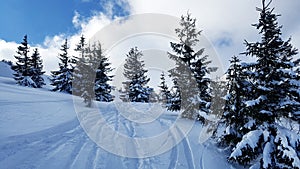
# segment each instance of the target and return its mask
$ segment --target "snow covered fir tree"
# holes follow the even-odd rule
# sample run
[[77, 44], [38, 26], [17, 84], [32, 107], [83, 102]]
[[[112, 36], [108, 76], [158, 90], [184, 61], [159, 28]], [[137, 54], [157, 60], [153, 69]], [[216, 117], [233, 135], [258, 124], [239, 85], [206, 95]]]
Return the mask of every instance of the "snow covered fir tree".
[[[108, 82], [111, 81], [113, 76], [108, 75], [112, 70], [108, 61], [108, 58], [103, 54], [103, 50], [100, 43], [95, 43], [91, 46], [89, 45], [85, 47], [81, 45], [81, 57], [79, 57], [77, 61], [77, 65], [74, 72], [74, 82], [73, 86], [77, 91], [77, 95], [78, 95], [84, 98], [84, 102], [90, 107], [93, 100], [104, 102], [109, 102], [113, 100], [113, 96], [111, 95], [112, 87]], [[81, 44], [85, 44], [83, 42], [81, 38]]]
[[[74, 60], [73, 62], [75, 63], [74, 74], [73, 72], [74, 79], [80, 79], [83, 75], [79, 72], [81, 72], [81, 66], [84, 66], [80, 64], [85, 62], [85, 53], [87, 50], [87, 46], [86, 41], [84, 35], [82, 35], [78, 44], [76, 44], [76, 48], [74, 49], [77, 53], [78, 51], [78, 56], [74, 56]], [[72, 94], [78, 96], [80, 96], [82, 94], [80, 90], [81, 90], [82, 87], [81, 82], [80, 80], [74, 80], [72, 83]]]
[[241, 140], [243, 135], [250, 130], [244, 125], [248, 122], [248, 116], [245, 103], [243, 102], [252, 95], [248, 93], [251, 93], [251, 84], [245, 75], [244, 70], [240, 62], [241, 61], [237, 56], [233, 56], [230, 62], [230, 67], [228, 68], [226, 80], [227, 80], [227, 94], [225, 97], [225, 104], [223, 108], [224, 112], [222, 116], [222, 120], [219, 122], [219, 126], [222, 130], [222, 135], [221, 133], [220, 141], [226, 145], [234, 146]]
[[174, 78], [173, 80], [172, 78], [173, 84], [173, 86], [170, 91], [171, 92], [170, 95], [170, 103], [168, 107], [167, 106], [167, 110], [174, 111], [180, 111], [181, 107], [181, 91], [179, 86], [176, 80], [176, 78]]
[[15, 57], [17, 61], [15, 65], [12, 65], [12, 69], [15, 71], [14, 78], [19, 85], [31, 87], [38, 88], [42, 87], [45, 84], [43, 79], [42, 76], [44, 73], [42, 70], [43, 66], [42, 61], [38, 52], [38, 49], [35, 49], [33, 54], [30, 58], [29, 51], [29, 45], [27, 39], [27, 35], [25, 35], [23, 41], [19, 47], [18, 46], [17, 55]]
[[32, 70], [32, 75], [31, 79], [34, 81], [37, 88], [41, 88], [44, 84], [45, 86], [44, 78], [42, 76], [45, 72], [44, 70], [43, 72], [43, 67], [42, 60], [37, 48], [35, 48], [31, 57], [32, 61], [31, 63], [32, 65], [31, 72]]
[[201, 31], [198, 31], [196, 27], [196, 19], [191, 17], [191, 13], [187, 13], [187, 15], [181, 17], [180, 28], [174, 29], [179, 39], [179, 43], [171, 42], [171, 47], [174, 53], [168, 53], [170, 59], [174, 60], [177, 66], [169, 71], [171, 77], [176, 80], [177, 84], [180, 89], [181, 101], [181, 109], [183, 109], [182, 117], [199, 120], [204, 122], [204, 118], [199, 114], [204, 113], [210, 113], [210, 101], [211, 103], [210, 84], [211, 80], [208, 76], [209, 73], [216, 71], [217, 68], [209, 67], [208, 66], [212, 61], [207, 61], [208, 57], [207, 54], [203, 56], [204, 48], [200, 49], [195, 49], [195, 48], [199, 41], [199, 36], [201, 35]]
[[108, 58], [104, 55], [103, 50], [100, 43], [96, 44], [95, 44], [94, 48], [92, 51], [94, 55], [93, 60], [92, 60], [95, 66], [96, 66], [95, 75], [95, 84], [94, 88], [95, 92], [95, 99], [98, 101], [104, 102], [108, 102], [113, 101], [114, 98], [111, 92], [113, 89], [113, 87], [108, 83], [111, 81], [112, 81], [113, 76], [108, 74], [113, 70], [111, 67], [111, 63], [108, 62]]
[[150, 79], [148, 78], [146, 74], [149, 71], [145, 69], [145, 65], [143, 60], [142, 59], [143, 55], [141, 51], [140, 52], [136, 46], [135, 48], [131, 48], [129, 52], [125, 61], [124, 68], [124, 72], [123, 74], [127, 81], [123, 82], [124, 89], [121, 92], [120, 99], [124, 101], [135, 102], [149, 102], [149, 98], [151, 94], [154, 90], [148, 86], [147, 85]]
[[52, 81], [51, 85], [54, 86], [53, 91], [58, 91], [67, 93], [71, 94], [72, 92], [72, 88], [73, 72], [74, 68], [72, 64], [73, 63], [73, 59], [68, 54], [68, 48], [69, 50], [68, 44], [68, 40], [66, 39], [64, 43], [61, 47], [61, 54], [59, 54], [59, 59], [60, 61], [59, 66], [59, 70], [55, 71], [51, 71], [52, 75], [52, 77], [51, 81]]
[[[295, 124], [300, 124], [295, 115], [299, 112], [300, 105], [299, 100], [299, 74], [295, 72], [298, 62], [293, 57], [297, 54], [297, 50], [290, 45], [290, 38], [286, 41], [282, 40], [281, 35], [281, 28], [283, 27], [278, 25], [277, 19], [279, 15], [273, 13], [274, 9], [270, 7], [271, 1], [267, 2], [262, 0], [262, 8], [256, 8], [260, 13], [259, 23], [252, 25], [258, 30], [261, 37], [261, 41], [251, 43], [246, 41], [246, 50], [243, 54], [256, 58], [256, 62], [252, 63], [245, 63], [240, 66], [237, 59], [233, 58], [232, 65], [228, 72], [230, 90], [226, 102], [225, 111], [223, 119], [226, 123], [226, 132], [224, 138], [227, 144], [232, 146], [231, 153], [228, 159], [244, 165], [248, 165], [254, 168], [300, 168], [300, 140], [299, 133], [288, 126]], [[284, 125], [283, 121], [290, 121], [290, 125]]]
[[166, 81], [165, 77], [165, 73], [163, 72], [162, 71], [160, 78], [161, 82], [159, 86], [158, 86], [160, 89], [159, 98], [159, 102], [163, 104], [162, 105], [168, 109], [169, 109], [169, 108], [171, 104], [171, 100], [172, 96]]

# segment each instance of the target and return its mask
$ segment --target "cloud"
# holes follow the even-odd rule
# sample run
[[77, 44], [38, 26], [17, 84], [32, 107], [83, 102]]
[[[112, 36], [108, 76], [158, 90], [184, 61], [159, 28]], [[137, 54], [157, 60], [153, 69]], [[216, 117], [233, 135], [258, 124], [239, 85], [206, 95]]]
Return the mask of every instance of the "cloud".
[[[70, 50], [69, 51], [71, 55], [76, 55], [74, 49], [82, 34], [88, 39], [92, 38], [99, 30], [112, 22], [112, 20], [120, 19], [113, 14], [118, 11], [121, 6], [125, 12], [133, 14], [150, 13], [160, 13], [179, 17], [188, 11], [192, 13], [193, 17], [197, 17], [197, 25], [203, 32], [203, 36], [206, 37], [215, 48], [220, 60], [226, 69], [228, 65], [228, 61], [232, 55], [237, 55], [245, 50], [243, 43], [245, 38], [250, 41], [254, 41], [258, 39], [258, 32], [251, 24], [256, 23], [258, 19], [259, 13], [255, 11], [255, 8], [261, 6], [260, 1], [246, 0], [242, 1], [238, 0], [228, 0], [224, 1], [218, 0], [188, 0], [184, 1], [178, 0], [129, 0], [129, 4], [124, 0], [115, 0], [114, 3], [105, 3], [105, 13], [94, 11], [92, 16], [88, 17], [81, 16], [78, 11], [74, 11], [72, 22], [78, 32], [70, 35], [64, 33], [53, 36], [47, 36], [42, 44], [30, 47], [38, 47], [44, 61], [46, 73], [50, 75], [50, 70], [57, 69], [58, 55], [60, 47], [66, 38], [69, 39]], [[275, 12], [283, 15], [279, 19], [279, 23], [283, 25], [283, 37], [286, 39], [292, 36], [292, 43], [295, 47], [300, 48], [300, 22], [298, 22], [300, 15], [298, 12], [300, 5], [300, 1], [273, 1], [275, 2], [271, 5], [275, 7]], [[0, 55], [1, 59], [14, 60], [14, 56], [18, 45], [16, 42], [7, 42], [0, 39]], [[121, 56], [112, 56], [111, 58], [114, 62], [119, 59], [124, 57], [126, 52]], [[132, 25], [132, 27], [139, 27], [142, 25]], [[143, 46], [141, 43], [136, 45]], [[22, 37], [19, 38], [21, 43]], [[109, 36], [116, 36], [114, 35], [106, 35]], [[27, 37], [30, 39], [30, 35]]]
[[[132, 10], [134, 14], [143, 13], [159, 13], [171, 15], [179, 17], [188, 11], [192, 13], [192, 16], [197, 18], [197, 25], [199, 29], [203, 30], [203, 36], [206, 36], [212, 43], [215, 47], [220, 58], [223, 62], [226, 69], [228, 66], [228, 61], [232, 55], [237, 55], [245, 50], [243, 43], [245, 39], [252, 41], [256, 41], [259, 37], [258, 32], [251, 24], [258, 22], [259, 13], [254, 9], [261, 6], [261, 1], [247, 0], [228, 0], [224, 1], [220, 0], [187, 0], [183, 1], [179, 0], [142, 0], [144, 1], [136, 0], [129, 0]], [[292, 36], [292, 42], [295, 47], [300, 48], [300, 24], [299, 20], [300, 16], [299, 10], [300, 6], [300, 1], [280, 1], [274, 0], [271, 6], [275, 7], [275, 13], [283, 14], [279, 19], [279, 24], [283, 24], [283, 39], [285, 40], [291, 36]], [[242, 59], [250, 59], [244, 57]]]
[[[77, 33], [69, 35], [65, 34], [60, 34], [53, 36], [49, 36], [45, 37], [43, 44], [38, 44], [30, 47], [30, 56], [33, 49], [38, 48], [43, 60], [44, 64], [44, 69], [46, 70], [46, 74], [50, 74], [50, 71], [58, 69], [58, 63], [59, 61], [58, 56], [60, 52], [61, 45], [64, 43], [65, 39], [68, 39], [69, 48], [70, 48], [68, 52], [70, 56], [78, 54], [74, 50], [76, 45], [79, 41], [82, 34], [88, 39], [90, 38], [100, 29], [111, 22], [111, 21], [107, 16], [100, 12], [96, 13], [92, 16], [88, 18], [84, 18], [79, 15], [76, 11], [72, 20], [74, 27], [78, 28], [79, 31]], [[14, 62], [16, 61], [14, 57], [16, 54], [17, 48], [19, 45], [19, 43], [13, 42], [8, 42], [0, 39], [0, 59], [10, 60]], [[30, 36], [28, 36], [29, 42], [30, 40]], [[20, 36], [20, 43], [22, 39]]]
[[11, 59], [15, 57], [14, 56], [16, 53], [15, 52], [17, 49], [18, 44], [15, 42], [7, 42], [3, 40], [0, 39], [0, 57], [2, 61], [2, 59], [9, 60], [13, 60]]

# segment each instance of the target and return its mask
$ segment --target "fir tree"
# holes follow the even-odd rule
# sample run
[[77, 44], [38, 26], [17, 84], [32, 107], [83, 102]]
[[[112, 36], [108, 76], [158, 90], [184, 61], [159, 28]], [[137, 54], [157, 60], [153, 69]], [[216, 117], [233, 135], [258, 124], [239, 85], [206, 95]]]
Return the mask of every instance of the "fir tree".
[[180, 23], [181, 28], [174, 29], [180, 41], [179, 43], [175, 43], [171, 42], [171, 48], [176, 54], [168, 53], [170, 58], [176, 62], [176, 67], [169, 71], [172, 78], [176, 78], [176, 80], [180, 88], [181, 94], [181, 104], [185, 106], [180, 108], [186, 109], [182, 112], [182, 117], [190, 118], [199, 120], [203, 122], [204, 118], [199, 115], [199, 110], [205, 113], [209, 113], [211, 97], [210, 93], [210, 89], [209, 85], [211, 80], [207, 76], [210, 72], [216, 71], [216, 68], [207, 67], [210, 62], [211, 61], [207, 61], [208, 56], [202, 56], [204, 52], [204, 48], [197, 51], [194, 49], [199, 41], [199, 37], [201, 32], [196, 29], [196, 19], [192, 18], [190, 13], [187, 13], [187, 16], [182, 16]]
[[227, 93], [226, 86], [227, 81], [223, 81], [218, 78], [217, 77], [216, 81], [211, 81], [211, 89], [212, 87], [211, 94], [212, 95], [211, 110], [212, 114], [216, 115], [216, 117], [221, 117], [223, 113], [223, 109], [225, 104], [225, 99], [224, 99]]
[[[278, 121], [285, 119], [290, 119], [295, 112], [298, 111], [300, 105], [296, 98], [297, 93], [294, 91], [299, 90], [299, 86], [292, 82], [295, 78], [296, 73], [294, 71], [295, 62], [293, 60], [293, 56], [297, 54], [297, 50], [292, 47], [289, 40], [285, 41], [281, 40], [281, 26], [278, 25], [277, 18], [279, 15], [273, 14], [273, 9], [269, 8], [271, 1], [266, 4], [264, 0], [262, 9], [256, 8], [260, 13], [260, 18], [258, 24], [253, 25], [258, 29], [261, 36], [261, 41], [253, 43], [246, 42], [246, 50], [245, 55], [254, 57], [258, 60], [254, 63], [246, 66], [246, 73], [252, 84], [251, 93], [252, 97], [244, 102], [248, 111], [247, 118], [251, 119], [251, 123], [246, 123], [244, 127], [251, 126], [250, 130], [243, 135], [241, 141], [238, 142], [230, 155], [229, 159], [244, 164], [251, 163], [251, 165], [258, 165], [262, 168], [300, 168], [299, 146], [300, 142], [300, 137], [293, 131], [287, 129], [283, 126], [279, 125]], [[259, 158], [259, 160], [254, 159]]]
[[172, 79], [173, 81], [173, 85], [170, 96], [170, 104], [167, 108], [167, 110], [174, 111], [180, 111], [181, 107], [181, 91], [179, 86], [176, 80], [176, 78]]
[[60, 62], [59, 65], [59, 70], [57, 71], [51, 71], [52, 75], [52, 77], [51, 81], [52, 81], [51, 85], [55, 86], [54, 87], [53, 91], [57, 91], [69, 93], [71, 94], [72, 93], [72, 89], [73, 71], [73, 66], [71, 65], [72, 61], [71, 57], [68, 55], [68, 51], [69, 47], [68, 48], [68, 43], [67, 39], [66, 39], [60, 50], [63, 52], [59, 55]]
[[168, 110], [171, 104], [171, 92], [170, 92], [168, 87], [166, 83], [165, 74], [166, 73], [162, 72], [160, 77], [161, 81], [160, 85], [158, 86], [160, 89], [160, 101]]
[[81, 97], [84, 98], [84, 101], [89, 108], [92, 104], [92, 100], [100, 101], [105, 102], [109, 102], [113, 100], [113, 96], [110, 94], [112, 87], [108, 83], [113, 78], [107, 74], [113, 70], [109, 66], [108, 60], [103, 53], [100, 43], [96, 44], [96, 43], [91, 47], [85, 47], [84, 51], [83, 56], [78, 59], [77, 66], [75, 70], [76, 74], [74, 77], [75, 81], [80, 82], [73, 85], [78, 85], [80, 86], [75, 86], [78, 90]]
[[100, 44], [99, 43], [96, 47], [95, 45], [93, 61], [95, 64], [97, 68], [96, 70], [95, 85], [94, 90], [95, 88], [95, 96], [97, 101], [108, 102], [109, 102], [113, 100], [113, 96], [111, 95], [112, 87], [108, 82], [111, 81], [113, 76], [108, 75], [113, 69], [109, 66], [112, 65], [108, 62], [108, 58], [104, 55]]
[[79, 56], [73, 58], [72, 63], [75, 64], [74, 69], [73, 77], [74, 75], [73, 85], [72, 94], [74, 95], [81, 96], [82, 93], [81, 88], [83, 87], [82, 84], [82, 80], [79, 80], [84, 76], [80, 73], [85, 72], [83, 71], [85, 70], [81, 71], [82, 66], [85, 66], [81, 64], [84, 64], [86, 55], [84, 54], [86, 53], [88, 49], [87, 45], [85, 41], [85, 37], [82, 35], [79, 42], [74, 50], [78, 52]]
[[128, 95], [130, 101], [133, 102], [142, 102], [147, 103], [149, 102], [149, 98], [151, 94], [153, 89], [148, 87], [149, 86], [145, 87], [144, 88], [145, 80], [142, 74], [136, 74], [135, 76], [130, 82], [129, 90]]
[[237, 56], [233, 56], [230, 62], [230, 66], [227, 72], [227, 94], [225, 98], [224, 112], [222, 116], [221, 125], [225, 125], [223, 133], [221, 133], [221, 142], [225, 142], [225, 144], [233, 146], [237, 144], [242, 138], [245, 133], [249, 131], [245, 126], [248, 121], [251, 128], [251, 121], [248, 116], [246, 106], [244, 103], [245, 100], [249, 98], [248, 96], [251, 91], [251, 85], [249, 81], [247, 81], [247, 77], [245, 75], [243, 66], [240, 64], [240, 60]]
[[36, 49], [35, 47], [34, 52], [31, 57], [32, 62], [31, 63], [32, 79], [35, 83], [37, 88], [41, 88], [45, 84], [44, 80], [42, 76], [45, 72], [43, 71], [43, 67], [42, 60], [37, 48]]
[[23, 41], [19, 47], [18, 48], [17, 54], [15, 57], [17, 61], [15, 66], [14, 64], [11, 68], [15, 71], [14, 78], [19, 85], [31, 87], [36, 87], [36, 86], [35, 82], [31, 79], [32, 74], [31, 67], [31, 59], [29, 55], [29, 47], [27, 39], [27, 35], [25, 35]]
[[131, 48], [131, 49], [127, 55], [126, 62], [124, 65], [124, 72], [123, 74], [127, 80], [127, 81], [123, 82], [124, 87], [124, 91], [120, 97], [123, 101], [140, 102], [149, 102], [149, 96], [151, 93], [153, 89], [146, 86], [150, 79], [146, 76], [146, 74], [147, 70], [143, 67], [145, 66], [144, 61], [141, 60], [142, 54], [143, 53], [138, 50], [136, 46], [135, 48]]

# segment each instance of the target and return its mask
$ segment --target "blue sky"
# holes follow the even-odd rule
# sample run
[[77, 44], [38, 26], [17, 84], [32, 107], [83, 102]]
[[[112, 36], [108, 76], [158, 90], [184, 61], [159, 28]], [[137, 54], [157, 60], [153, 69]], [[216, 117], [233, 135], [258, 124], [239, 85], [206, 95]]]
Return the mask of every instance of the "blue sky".
[[[109, 0], [7, 0], [1, 3], [0, 8], [0, 38], [6, 41], [11, 41], [20, 42], [25, 34], [28, 34], [28, 37], [31, 44], [39, 44], [43, 42], [46, 36], [53, 36], [59, 34], [73, 34], [78, 30], [73, 26], [72, 19], [76, 10], [79, 13], [81, 17], [87, 18], [91, 16], [96, 12], [106, 12], [105, 5], [113, 2]], [[121, 4], [114, 3], [113, 10], [113, 16], [121, 16], [128, 15], [128, 11], [124, 11]]]

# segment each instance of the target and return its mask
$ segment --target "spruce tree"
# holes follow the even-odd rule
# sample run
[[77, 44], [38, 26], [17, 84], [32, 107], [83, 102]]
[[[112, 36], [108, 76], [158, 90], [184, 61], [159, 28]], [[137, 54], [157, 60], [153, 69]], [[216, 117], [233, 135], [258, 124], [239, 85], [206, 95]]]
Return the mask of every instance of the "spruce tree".
[[[78, 83], [73, 84], [76, 86], [77, 87], [75, 87], [78, 91], [80, 95], [84, 100], [84, 104], [85, 102], [87, 107], [91, 107], [92, 105], [92, 101], [95, 97], [95, 93], [94, 88], [95, 85], [96, 67], [94, 60], [94, 50], [89, 47], [88, 46], [85, 50], [84, 56], [80, 57], [77, 63], [78, 63], [76, 69], [75, 67], [75, 72], [78, 71], [76, 75], [74, 77], [74, 81]], [[78, 86], [75, 85], [80, 85]]]
[[168, 53], [170, 58], [175, 61], [176, 67], [169, 71], [172, 78], [176, 78], [176, 81], [180, 89], [181, 93], [181, 104], [185, 107], [180, 107], [184, 109], [182, 117], [199, 120], [204, 122], [204, 118], [200, 116], [199, 111], [206, 113], [210, 113], [210, 104], [211, 100], [210, 89], [210, 80], [207, 76], [210, 72], [216, 71], [216, 68], [208, 67], [211, 61], [207, 61], [208, 57], [207, 55], [203, 56], [204, 50], [203, 48], [198, 50], [194, 49], [199, 41], [199, 36], [201, 35], [201, 31], [198, 31], [196, 27], [196, 19], [192, 18], [190, 13], [187, 13], [187, 16], [182, 16], [180, 23], [180, 28], [174, 29], [180, 41], [177, 43], [171, 42], [171, 47], [174, 53]]
[[42, 60], [37, 48], [35, 48], [31, 57], [32, 62], [31, 63], [31, 69], [32, 77], [31, 77], [32, 79], [35, 83], [37, 88], [41, 88], [45, 84], [44, 80], [42, 76], [45, 72], [43, 71], [43, 67]]
[[166, 73], [162, 72], [160, 77], [161, 81], [160, 85], [158, 86], [160, 89], [160, 101], [163, 105], [164, 106], [165, 106], [168, 110], [171, 104], [171, 91], [170, 93], [169, 88], [166, 82], [165, 75], [165, 74]]
[[97, 101], [108, 102], [112, 101], [113, 100], [113, 96], [111, 95], [112, 87], [108, 82], [111, 81], [113, 76], [107, 74], [109, 74], [113, 69], [109, 66], [111, 65], [108, 61], [108, 59], [103, 53], [100, 43], [94, 47], [93, 55], [94, 53], [93, 61], [96, 67], [95, 86], [94, 88], [95, 92], [95, 98]]
[[224, 99], [227, 93], [226, 85], [227, 83], [226, 81], [222, 81], [222, 80], [218, 78], [217, 77], [215, 81], [211, 81], [210, 85], [211, 85], [212, 90], [211, 91], [212, 98], [211, 107], [211, 113], [215, 115], [217, 117], [221, 117], [223, 113], [223, 109], [225, 104], [225, 99]]
[[126, 61], [124, 65], [124, 72], [123, 74], [127, 80], [127, 81], [123, 82], [124, 89], [120, 97], [123, 101], [138, 102], [149, 102], [149, 97], [153, 89], [147, 86], [146, 86], [150, 79], [146, 76], [147, 70], [143, 67], [145, 67], [144, 61], [140, 59], [143, 55], [142, 52], [137, 49], [137, 47], [133, 48], [131, 48], [129, 52], [125, 61]]
[[72, 94], [77, 96], [81, 96], [82, 93], [81, 88], [83, 87], [82, 84], [82, 80], [79, 79], [81, 79], [83, 75], [81, 73], [85, 71], [83, 70], [81, 71], [82, 66], [85, 66], [81, 64], [85, 64], [85, 59], [86, 55], [85, 55], [88, 49], [87, 44], [86, 44], [84, 35], [82, 35], [79, 42], [76, 46], [75, 51], [78, 52], [78, 56], [76, 56], [72, 59], [72, 63], [76, 66], [74, 66], [74, 70], [73, 77], [74, 75], [73, 85]]
[[249, 131], [244, 125], [248, 122], [252, 123], [247, 113], [246, 106], [244, 102], [246, 100], [249, 98], [248, 96], [251, 91], [251, 85], [246, 76], [245, 75], [244, 69], [240, 62], [240, 60], [237, 56], [233, 56], [230, 62], [230, 66], [227, 72], [227, 94], [225, 98], [225, 102], [223, 115], [219, 125], [224, 127], [221, 134], [220, 141], [227, 145], [233, 146], [237, 144], [242, 138], [245, 133]]
[[173, 81], [173, 85], [170, 96], [170, 104], [167, 108], [167, 110], [174, 111], [180, 111], [181, 107], [181, 91], [179, 86], [176, 80], [176, 78], [172, 79]]
[[50, 84], [54, 86], [53, 91], [57, 91], [69, 93], [71, 94], [72, 93], [72, 89], [73, 71], [73, 66], [71, 65], [72, 61], [71, 57], [68, 54], [68, 48], [69, 50], [68, 44], [68, 40], [66, 39], [60, 50], [63, 52], [59, 55], [60, 62], [59, 65], [59, 70], [57, 71], [51, 71], [52, 75], [52, 77], [51, 81], [53, 82]]
[[244, 127], [248, 127], [249, 131], [243, 134], [241, 141], [238, 142], [231, 152], [229, 159], [244, 164], [248, 164], [262, 168], [300, 168], [300, 160], [299, 151], [300, 137], [296, 132], [288, 129], [279, 123], [283, 119], [290, 119], [295, 112], [298, 111], [300, 105], [296, 98], [296, 91], [300, 87], [291, 82], [295, 79], [294, 65], [293, 56], [297, 55], [297, 51], [290, 43], [290, 39], [284, 42], [281, 38], [281, 30], [282, 26], [279, 26], [277, 20], [278, 15], [274, 14], [272, 9], [269, 7], [271, 2], [267, 3], [263, 0], [262, 2], [263, 6], [262, 9], [256, 8], [260, 13], [259, 23], [253, 25], [258, 29], [261, 36], [261, 41], [252, 43], [246, 42], [246, 50], [245, 55], [254, 57], [258, 60], [254, 63], [246, 66], [247, 70], [245, 71], [252, 84], [251, 93], [252, 97], [244, 102], [248, 111], [247, 117], [251, 123], [246, 123]]
[[12, 67], [12, 68], [15, 72], [14, 74], [14, 78], [19, 85], [24, 86], [32, 87], [36, 87], [36, 86], [35, 82], [31, 79], [32, 74], [31, 67], [31, 59], [29, 55], [29, 45], [27, 39], [27, 35], [25, 35], [23, 41], [19, 47], [18, 46], [17, 54], [15, 57], [17, 61], [15, 66], [14, 64]]
[[112, 86], [107, 82], [111, 81], [113, 76], [108, 75], [113, 69], [109, 67], [110, 65], [107, 58], [104, 54], [100, 43], [95, 43], [94, 45], [85, 47], [84, 52], [82, 57], [78, 58], [77, 66], [75, 69], [76, 74], [74, 76], [74, 87], [78, 90], [78, 94], [83, 98], [89, 108], [92, 104], [92, 100], [100, 101], [105, 102], [109, 102], [113, 100], [113, 96], [111, 94]]

